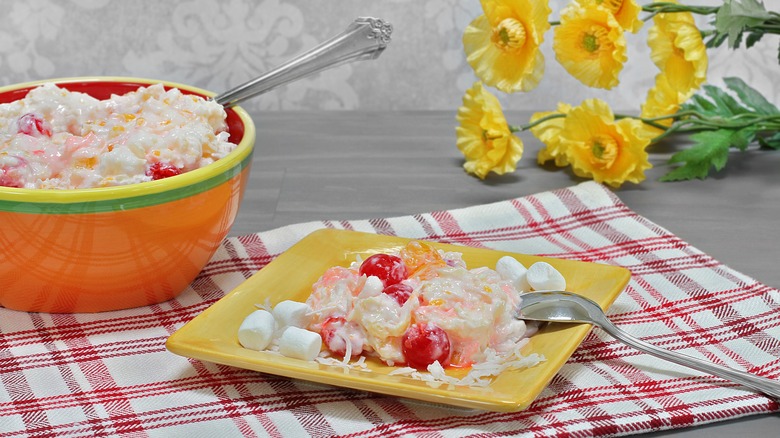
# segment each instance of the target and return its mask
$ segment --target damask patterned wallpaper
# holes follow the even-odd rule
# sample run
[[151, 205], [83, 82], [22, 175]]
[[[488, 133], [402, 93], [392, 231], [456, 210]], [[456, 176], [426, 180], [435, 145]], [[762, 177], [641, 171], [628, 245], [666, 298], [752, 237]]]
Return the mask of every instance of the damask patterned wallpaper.
[[[461, 32], [481, 12], [479, 0], [350, 0], [328, 1], [306, 0], [198, 0], [176, 1], [142, 0], [26, 0], [5, 3], [0, 16], [4, 24], [0, 29], [0, 84], [59, 77], [101, 75], [137, 76], [185, 83], [220, 92], [246, 81], [341, 31], [357, 16], [373, 16], [387, 20], [394, 25], [393, 41], [378, 60], [348, 64], [268, 93], [243, 105], [254, 109], [275, 110], [353, 109], [378, 110], [456, 110], [466, 89], [476, 80], [462, 55]], [[552, 110], [559, 100], [578, 105], [583, 98], [600, 97], [620, 111], [637, 111], [656, 74], [645, 42], [647, 25], [638, 35], [627, 34], [630, 58], [620, 76], [621, 84], [611, 91], [588, 89], [574, 80], [557, 64], [551, 49], [552, 33], [545, 39], [546, 74], [539, 87], [530, 93], [507, 96], [495, 91], [507, 109]], [[740, 76], [775, 103], [780, 105], [780, 68], [777, 61], [777, 37], [766, 37], [757, 47], [741, 51], [710, 50], [709, 82], [718, 85], [722, 77]], [[550, 0], [554, 20], [566, 0]], [[685, 3], [712, 4], [720, 0], [690, 0]]]

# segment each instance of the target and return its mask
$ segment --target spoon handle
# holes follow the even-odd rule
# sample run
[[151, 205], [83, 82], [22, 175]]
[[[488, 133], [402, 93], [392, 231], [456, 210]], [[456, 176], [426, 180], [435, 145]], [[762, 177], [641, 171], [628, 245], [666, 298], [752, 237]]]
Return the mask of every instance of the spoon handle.
[[281, 65], [257, 78], [214, 97], [213, 100], [227, 108], [232, 106], [244, 100], [266, 92], [281, 85], [341, 64], [357, 60], [367, 60], [377, 58], [389, 44], [392, 31], [392, 25], [380, 19], [368, 17], [362, 17], [357, 19], [342, 32], [329, 40]]
[[769, 379], [715, 364], [690, 356], [661, 348], [634, 337], [616, 326], [606, 318], [598, 318], [595, 324], [616, 339], [641, 351], [672, 362], [735, 382], [780, 400], [780, 383]]

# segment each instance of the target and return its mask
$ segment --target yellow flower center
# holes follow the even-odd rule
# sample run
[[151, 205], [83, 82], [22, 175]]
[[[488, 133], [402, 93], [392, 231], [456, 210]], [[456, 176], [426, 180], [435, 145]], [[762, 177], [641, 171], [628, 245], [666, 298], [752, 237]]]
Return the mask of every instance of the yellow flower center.
[[512, 50], [521, 48], [525, 45], [527, 36], [524, 25], [519, 21], [513, 18], [505, 18], [494, 30], [492, 37], [493, 42], [502, 49], [508, 50]]
[[603, 168], [610, 168], [614, 162], [618, 155], [619, 148], [617, 143], [614, 138], [608, 135], [601, 134], [593, 138], [590, 147], [593, 159], [593, 163]]
[[486, 129], [488, 130], [483, 130], [482, 135], [483, 141], [488, 144], [493, 141], [499, 139], [503, 137], [503, 133], [501, 131], [494, 129]]
[[608, 45], [608, 30], [600, 26], [592, 26], [586, 31], [585, 31], [582, 37], [582, 46], [584, 50], [591, 54], [596, 54], [603, 46]]
[[596, 4], [604, 7], [608, 10], [614, 14], [618, 12], [621, 8], [623, 4], [623, 0], [596, 0]]

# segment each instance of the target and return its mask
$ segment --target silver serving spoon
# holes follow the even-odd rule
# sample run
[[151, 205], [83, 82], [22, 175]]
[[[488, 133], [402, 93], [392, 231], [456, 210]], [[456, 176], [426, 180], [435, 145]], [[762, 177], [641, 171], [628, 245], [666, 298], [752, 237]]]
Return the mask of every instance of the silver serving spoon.
[[246, 99], [259, 95], [279, 86], [326, 69], [352, 61], [376, 59], [389, 44], [392, 31], [392, 25], [380, 19], [369, 17], [362, 17], [357, 19], [352, 23], [341, 33], [257, 78], [218, 95], [212, 99], [226, 108], [233, 106]]
[[618, 340], [641, 351], [672, 362], [735, 382], [770, 396], [776, 399], [780, 399], [780, 382], [757, 376], [748, 373], [712, 363], [693, 357], [664, 349], [636, 338], [614, 325], [607, 317], [598, 304], [589, 299], [573, 293], [560, 291], [544, 291], [523, 294], [519, 311], [517, 317], [522, 320], [570, 323], [585, 323], [597, 326]]

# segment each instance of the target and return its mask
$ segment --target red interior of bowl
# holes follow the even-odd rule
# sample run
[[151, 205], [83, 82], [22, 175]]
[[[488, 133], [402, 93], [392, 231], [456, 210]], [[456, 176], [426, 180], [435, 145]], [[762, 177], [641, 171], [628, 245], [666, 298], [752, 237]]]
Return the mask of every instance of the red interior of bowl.
[[[122, 95], [136, 90], [142, 86], [146, 86], [149, 84], [141, 84], [128, 81], [124, 82], [98, 81], [90, 80], [92, 81], [56, 83], [58, 86], [73, 92], [82, 92], [100, 100], [104, 100], [110, 98], [112, 94]], [[229, 139], [232, 143], [237, 144], [243, 139], [244, 127], [240, 117], [231, 109], [226, 109], [227, 116], [226, 121], [230, 135]], [[0, 104], [13, 102], [24, 98], [33, 87], [27, 87], [0, 93]], [[207, 97], [202, 94], [183, 89], [182, 93], [196, 95], [202, 97]], [[173, 88], [166, 86], [166, 89]]]

